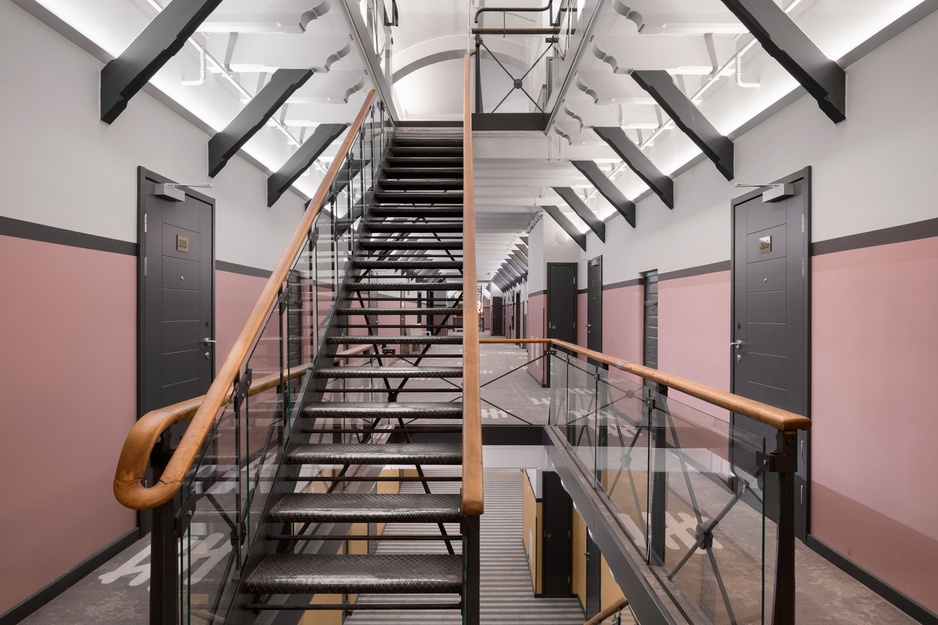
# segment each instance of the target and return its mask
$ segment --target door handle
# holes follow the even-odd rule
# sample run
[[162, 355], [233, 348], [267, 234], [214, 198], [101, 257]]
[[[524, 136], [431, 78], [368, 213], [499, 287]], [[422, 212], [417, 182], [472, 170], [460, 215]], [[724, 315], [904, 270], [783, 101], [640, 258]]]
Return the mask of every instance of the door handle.
[[207, 337], [203, 339], [203, 343], [206, 345], [214, 345], [216, 342], [216, 340], [209, 338], [211, 337]]
[[743, 340], [737, 340], [730, 343], [730, 346], [736, 348], [738, 351], [743, 344]]

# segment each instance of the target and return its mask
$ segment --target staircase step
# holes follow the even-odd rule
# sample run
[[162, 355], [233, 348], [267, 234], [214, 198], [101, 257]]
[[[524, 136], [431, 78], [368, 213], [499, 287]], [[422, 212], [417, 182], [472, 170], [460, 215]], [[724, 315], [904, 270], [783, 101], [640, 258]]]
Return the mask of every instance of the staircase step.
[[366, 335], [364, 336], [334, 336], [326, 338], [327, 344], [345, 344], [354, 345], [379, 343], [386, 344], [433, 344], [437, 345], [444, 344], [456, 344], [461, 345], [464, 338], [460, 335], [432, 336], [392, 335]]
[[418, 232], [432, 232], [436, 233], [443, 232], [463, 232], [463, 224], [461, 221], [439, 222], [423, 222], [419, 223], [382, 221], [381, 222], [369, 221], [364, 222], [364, 229], [374, 232], [392, 232], [396, 233], [401, 232], [407, 233]]
[[392, 144], [390, 149], [392, 156], [401, 156], [424, 157], [430, 156], [441, 157], [455, 157], [462, 158], [463, 154], [463, 146], [459, 145], [454, 146], [426, 145], [406, 145]]
[[376, 191], [374, 196], [377, 201], [383, 203], [423, 203], [446, 204], [462, 204], [463, 198], [463, 192], [417, 192], [395, 191]]
[[[387, 205], [379, 206], [374, 206], [371, 211], [371, 216], [376, 217], [444, 217], [459, 218], [463, 217], [463, 206], [460, 204], [455, 206], [450, 205], [442, 207], [404, 206], [391, 206]], [[408, 193], [409, 196], [416, 195]]]
[[384, 177], [379, 182], [379, 187], [384, 190], [462, 190], [464, 182], [462, 178], [443, 178], [421, 179], [396, 179], [388, 177]]
[[462, 269], [464, 263], [459, 260], [426, 260], [422, 259], [412, 260], [365, 260], [356, 258], [353, 262], [355, 268], [362, 269]]
[[326, 555], [300, 554], [273, 554], [264, 558], [244, 582], [244, 590], [254, 594], [377, 593], [460, 593], [462, 584], [462, 557], [458, 555], [424, 554], [391, 555], [387, 554], [366, 555], [360, 554]]
[[462, 251], [462, 240], [434, 241], [410, 241], [406, 239], [398, 240], [386, 240], [362, 239], [359, 244], [361, 249], [382, 250], [451, 250]]
[[[324, 367], [315, 371], [316, 378], [324, 379], [357, 378], [416, 378], [420, 379], [441, 378], [461, 378], [463, 374], [463, 367], [426, 367], [404, 366], [381, 366], [369, 367], [348, 366], [344, 367]], [[382, 340], [381, 342], [394, 343], [400, 341]], [[461, 390], [454, 387], [454, 393]]]
[[382, 171], [384, 177], [391, 179], [411, 179], [415, 178], [419, 179], [434, 178], [458, 178], [462, 181], [463, 167], [385, 167]]
[[330, 444], [306, 444], [297, 446], [286, 455], [287, 464], [333, 465], [384, 465], [388, 464], [417, 465], [460, 465], [462, 461], [461, 445], [457, 443], [407, 443], [353, 444], [334, 443]]
[[463, 164], [463, 159], [461, 154], [455, 157], [449, 156], [405, 156], [392, 154], [387, 157], [387, 164], [395, 168], [399, 167], [406, 168], [434, 168], [439, 167], [462, 168]]
[[275, 522], [324, 522], [345, 523], [368, 522], [448, 522], [459, 521], [461, 516], [461, 498], [459, 494], [376, 494], [322, 493], [292, 493], [284, 496], [268, 513], [267, 520]]
[[311, 404], [304, 409], [304, 416], [318, 418], [354, 418], [375, 419], [379, 417], [393, 419], [407, 419], [426, 418], [430, 419], [449, 418], [457, 419], [462, 417], [462, 404], [455, 402], [416, 402], [408, 403], [386, 402], [322, 402]]
[[404, 133], [398, 132], [393, 141], [393, 146], [430, 146], [439, 147], [443, 146], [460, 148], [464, 145], [462, 137], [458, 135], [450, 136], [434, 136], [423, 134], [415, 136], [408, 136]]
[[427, 290], [442, 291], [461, 291], [463, 287], [463, 282], [448, 281], [443, 282], [427, 283], [412, 283], [408, 282], [392, 283], [356, 283], [347, 285], [347, 288], [354, 291], [376, 291], [380, 290], [401, 291], [423, 291]]
[[462, 307], [456, 308], [387, 308], [371, 307], [369, 308], [336, 308], [336, 314], [345, 316], [364, 315], [387, 316], [414, 315], [462, 315]]

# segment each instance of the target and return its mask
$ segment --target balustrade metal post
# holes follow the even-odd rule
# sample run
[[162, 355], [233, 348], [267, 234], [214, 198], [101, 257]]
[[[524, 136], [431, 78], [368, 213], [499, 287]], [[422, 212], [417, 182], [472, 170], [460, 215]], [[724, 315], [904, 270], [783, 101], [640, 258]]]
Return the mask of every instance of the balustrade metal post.
[[657, 398], [667, 398], [668, 387], [658, 384], [655, 389], [649, 407], [648, 421], [651, 437], [652, 468], [650, 514], [648, 522], [649, 540], [649, 562], [655, 564], [665, 564], [666, 513], [668, 485], [666, 450], [667, 446], [667, 435], [666, 422], [661, 412], [667, 409], [666, 403]]
[[772, 621], [772, 625], [794, 625], [795, 621], [795, 474], [797, 467], [797, 433], [778, 431], [776, 439], [776, 453], [762, 457], [763, 466], [769, 470], [778, 473], [779, 493], [779, 513], [777, 527], [776, 566]]
[[479, 625], [480, 619], [480, 516], [465, 516], [462, 522], [464, 561], [463, 600], [463, 625]]
[[[178, 495], [170, 501], [153, 510], [152, 515], [151, 547], [150, 608], [149, 621], [151, 625], [176, 625], [179, 621], [179, 538], [176, 531], [176, 520], [178, 509]], [[171, 451], [164, 449], [164, 444], [158, 444], [151, 457], [154, 481], [162, 475], [171, 456]], [[169, 431], [163, 434], [164, 441], [169, 439]]]
[[475, 113], [483, 113], [483, 100], [481, 74], [481, 36], [476, 34], [475, 41], [475, 48], [476, 52], [475, 57]]

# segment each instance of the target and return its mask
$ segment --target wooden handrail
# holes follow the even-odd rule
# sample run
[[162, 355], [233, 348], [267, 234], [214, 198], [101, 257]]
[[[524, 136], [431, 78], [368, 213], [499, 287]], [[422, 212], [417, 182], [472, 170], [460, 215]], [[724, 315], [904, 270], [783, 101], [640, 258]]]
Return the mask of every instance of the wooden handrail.
[[362, 124], [375, 97], [375, 90], [370, 90], [359, 112], [287, 246], [210, 387], [194, 413], [192, 420], [158, 482], [150, 487], [144, 486], [144, 477], [150, 455], [160, 435], [176, 421], [162, 409], [150, 412], [138, 421], [128, 434], [119, 458], [114, 481], [114, 493], [120, 503], [131, 509], [151, 509], [170, 501], [180, 488], [220, 410], [229, 400], [233, 383], [263, 328], [268, 314], [279, 297], [280, 290], [295, 260], [303, 247], [308, 244], [308, 234], [350, 149], [357, 137]]
[[623, 597], [615, 601], [584, 623], [584, 625], [597, 625], [607, 618], [611, 616], [629, 605], [629, 601]]
[[734, 394], [678, 376], [626, 361], [570, 343], [554, 339], [535, 338], [537, 339], [481, 339], [479, 343], [496, 344], [551, 344], [587, 357], [593, 360], [658, 383], [700, 399], [709, 403], [746, 416], [784, 432], [811, 429], [811, 420], [801, 415]]
[[465, 55], [464, 91], [463, 150], [464, 185], [463, 190], [464, 216], [463, 233], [463, 426], [462, 495], [461, 505], [463, 514], [470, 516], [482, 515], [484, 509], [483, 474], [481, 431], [481, 413], [478, 326], [478, 313], [476, 297], [476, 259], [473, 161], [470, 74], [471, 68], [470, 59], [476, 52], [472, 50]]

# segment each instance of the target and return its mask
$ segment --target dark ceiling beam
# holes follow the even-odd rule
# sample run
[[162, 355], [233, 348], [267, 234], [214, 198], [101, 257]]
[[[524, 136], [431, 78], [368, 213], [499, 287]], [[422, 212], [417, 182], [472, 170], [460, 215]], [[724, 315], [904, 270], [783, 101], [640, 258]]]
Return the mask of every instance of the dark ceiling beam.
[[571, 221], [567, 218], [557, 206], [549, 205], [545, 205], [541, 207], [579, 246], [583, 251], [587, 251], [586, 235], [578, 231]]
[[506, 266], [510, 267], [512, 271], [518, 279], [522, 279], [526, 272], [524, 268], [513, 259], [509, 258], [510, 259], [506, 259]]
[[821, 110], [834, 122], [838, 123], [846, 119], [846, 73], [840, 65], [826, 56], [817, 46], [773, 0], [722, 0], [726, 6], [761, 44], [765, 50], [783, 66], [817, 101]]
[[209, 177], [215, 177], [243, 145], [255, 135], [296, 90], [303, 86], [313, 74], [312, 69], [278, 69], [263, 88], [234, 118], [225, 129], [215, 134], [209, 141], [208, 147], [209, 161]]
[[526, 256], [521, 253], [517, 250], [512, 250], [509, 254], [515, 261], [527, 271], [528, 267], [528, 260]]
[[521, 251], [525, 256], [526, 258], [529, 254], [527, 243], [523, 241], [519, 241], [516, 245], [517, 249]]
[[121, 55], [107, 63], [100, 73], [100, 103], [101, 121], [110, 124], [122, 113], [131, 98], [183, 47], [187, 40], [221, 2], [221, 0], [175, 0], [165, 7], [143, 30]]
[[328, 146], [346, 129], [347, 124], [320, 124], [309, 139], [307, 139], [279, 170], [268, 178], [268, 207], [272, 206], [304, 171], [309, 168]]
[[668, 72], [664, 70], [633, 70], [631, 76], [668, 114], [675, 123], [714, 163], [722, 175], [728, 180], [734, 179], [734, 145], [732, 141], [720, 133], [702, 114], [696, 106], [676, 85]]
[[569, 205], [581, 220], [583, 220], [602, 242], [605, 242], [605, 225], [577, 195], [573, 189], [568, 187], [553, 187], [554, 191]]
[[674, 209], [674, 187], [673, 180], [658, 169], [639, 147], [632, 142], [621, 128], [613, 127], [593, 127], [594, 132], [605, 142], [610, 146], [629, 168], [645, 182], [650, 188], [669, 208]]
[[632, 227], [636, 228], [636, 209], [635, 204], [623, 195], [609, 178], [603, 173], [594, 161], [572, 161], [572, 163], [587, 179], [594, 187], [621, 214]]

